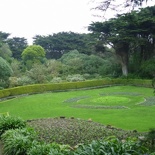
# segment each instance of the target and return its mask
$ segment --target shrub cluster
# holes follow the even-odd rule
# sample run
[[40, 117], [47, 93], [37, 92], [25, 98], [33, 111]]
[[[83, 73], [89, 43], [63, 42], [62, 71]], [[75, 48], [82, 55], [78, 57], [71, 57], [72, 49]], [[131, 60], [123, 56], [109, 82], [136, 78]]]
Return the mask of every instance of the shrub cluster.
[[7, 130], [2, 136], [3, 148], [4, 154], [9, 155], [26, 155], [28, 150], [29, 150], [29, 148], [36, 143], [35, 138], [36, 134], [35, 134], [34, 130], [32, 130], [28, 128], [23, 128], [21, 129]]
[[27, 127], [26, 126], [26, 121], [25, 121], [18, 117], [8, 116], [2, 116], [4, 115], [0, 116], [0, 136], [6, 131], [10, 129], [14, 129]]
[[82, 154], [83, 155], [105, 155], [107, 154], [112, 155], [117, 154], [115, 155], [120, 155], [124, 154], [129, 155], [141, 155], [147, 153], [148, 151], [145, 147], [141, 145], [138, 141], [133, 139], [129, 139], [122, 141], [121, 141], [114, 137], [107, 137], [109, 138], [99, 141], [94, 141], [90, 144], [86, 145], [82, 145], [78, 147], [79, 148], [75, 151], [76, 153], [76, 155]]
[[66, 79], [67, 81], [72, 82], [81, 81], [85, 81], [85, 79], [82, 75], [78, 74], [74, 74], [76, 75], [68, 75]]
[[88, 144], [81, 144], [74, 147], [73, 148], [67, 145], [62, 145], [54, 143], [52, 144], [47, 144], [42, 142], [42, 143], [35, 140], [35, 136], [34, 132], [29, 130], [26, 128], [22, 129], [9, 130], [2, 135], [2, 139], [4, 144], [4, 154], [11, 155], [96, 155], [115, 154], [120, 155], [124, 154], [133, 155], [141, 155], [145, 154], [149, 152], [147, 148], [142, 145], [141, 145], [139, 141], [131, 139], [125, 140], [126, 141], [121, 141], [114, 137], [111, 137], [103, 140], [97, 141], [92, 141], [92, 143]]

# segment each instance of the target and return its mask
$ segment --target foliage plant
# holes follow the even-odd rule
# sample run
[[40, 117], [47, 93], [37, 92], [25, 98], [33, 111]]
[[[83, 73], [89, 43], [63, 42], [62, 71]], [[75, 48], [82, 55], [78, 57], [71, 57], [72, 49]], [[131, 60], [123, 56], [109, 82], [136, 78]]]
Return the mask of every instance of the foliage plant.
[[106, 126], [98, 123], [96, 123], [90, 120], [89, 121], [72, 118], [69, 119], [65, 118], [50, 118], [46, 119], [40, 119], [32, 120], [27, 124], [32, 127], [33, 127], [38, 134], [38, 140], [41, 141], [49, 143], [53, 143], [54, 142], [67, 145], [74, 146], [80, 143], [89, 143], [94, 140], [99, 140], [99, 139], [115, 135], [118, 139], [125, 139], [128, 137], [137, 137], [143, 135], [143, 134], [137, 132], [131, 131], [126, 131], [119, 129], [116, 128], [109, 125]]
[[49, 145], [51, 144], [41, 143], [43, 144], [39, 143], [35, 143], [28, 149], [27, 154], [28, 155], [48, 155], [50, 151], [51, 146]]
[[121, 141], [118, 139], [114, 137], [110, 137], [108, 138], [103, 140], [97, 141], [92, 141], [92, 143], [85, 145], [80, 145], [76, 151], [75, 151], [74, 155], [106, 155], [110, 154], [109, 155], [113, 154], [112, 155], [116, 154], [119, 155], [125, 154], [132, 155], [142, 155], [148, 152], [148, 150], [137, 141], [133, 139], [129, 139]]
[[33, 144], [29, 150], [28, 150], [27, 154], [30, 155], [69, 155], [74, 154], [71, 151], [70, 147], [71, 149], [71, 147], [67, 145], [61, 145], [57, 143], [53, 143], [49, 144], [42, 142], [44, 143], [38, 143], [40, 142]]
[[22, 129], [14, 129], [6, 131], [2, 136], [3, 145], [4, 147], [3, 146], [4, 155], [26, 155], [28, 150], [29, 149], [30, 149], [33, 144], [33, 143], [37, 143], [35, 141], [36, 134], [35, 131], [29, 128], [24, 128]]
[[18, 117], [9, 116], [5, 116], [4, 115], [0, 116], [0, 136], [6, 131], [10, 129], [14, 129], [27, 127], [26, 126], [26, 121], [25, 121], [22, 119]]
[[146, 154], [150, 152], [152, 152], [139, 142], [138, 139], [133, 138], [129, 138], [122, 140], [120, 140], [114, 136], [105, 138], [106, 139], [98, 140], [94, 140], [90, 143], [84, 144], [79, 144], [73, 147], [71, 147], [67, 145], [62, 145], [55, 143], [48, 144], [44, 143], [41, 143], [35, 140], [36, 133], [34, 131], [27, 128], [25, 128], [21, 129], [9, 130], [2, 135], [2, 138], [4, 146], [4, 155], [56, 155], [80, 155], [78, 154], [85, 155], [96, 155], [115, 154], [120, 155], [124, 154], [133, 155], [141, 155]]
[[149, 150], [155, 151], [155, 128], [152, 128], [152, 130], [151, 128], [145, 137], [146, 138], [142, 140], [142, 144], [144, 144], [149, 148], [151, 149]]
[[[97, 140], [94, 140], [87, 142], [77, 143], [77, 145], [71, 146], [58, 143], [48, 143], [40, 141], [40, 139], [38, 142], [38, 132], [31, 128], [27, 128], [13, 129], [7, 130], [6, 132], [2, 134], [3, 150], [4, 155], [58, 155], [80, 155], [78, 154], [85, 155], [96, 155], [115, 154], [120, 155], [124, 154], [133, 155], [140, 155], [149, 154], [153, 155], [154, 154], [152, 149], [152, 145], [154, 147], [154, 135], [155, 131], [151, 130], [145, 137], [147, 141], [143, 144], [138, 137], [136, 139], [136, 136], [132, 137], [128, 136], [125, 132], [126, 137], [118, 138], [115, 136], [117, 132], [113, 132], [112, 127], [110, 127], [111, 136], [103, 137]], [[66, 128], [63, 126], [61, 121], [56, 123], [60, 123], [62, 128], [65, 128], [65, 129], [67, 133], [68, 132], [67, 128], [72, 126], [71, 124]], [[90, 136], [91, 135], [93, 139], [96, 138], [92, 135], [92, 132], [90, 132]], [[80, 127], [81, 131], [84, 124]], [[66, 139], [70, 137], [66, 135]], [[72, 130], [73, 133], [76, 130]], [[48, 132], [48, 135], [52, 134]], [[59, 134], [60, 136], [60, 133], [56, 133], [54, 134]], [[148, 145], [149, 142], [151, 145]], [[78, 136], [77, 133], [75, 134]], [[87, 123], [86, 120], [85, 123]], [[76, 126], [76, 124], [73, 125]], [[88, 122], [91, 123], [93, 122]]]
[[155, 58], [151, 58], [153, 59], [150, 59], [144, 62], [141, 67], [141, 72], [143, 73], [141, 73], [143, 77], [147, 77], [152, 78], [155, 76]]
[[78, 74], [74, 74], [76, 75], [68, 75], [66, 79], [67, 81], [72, 82], [81, 81], [85, 81], [85, 79], [82, 75]]
[[54, 77], [51, 81], [51, 83], [61, 83], [62, 81], [61, 77]]

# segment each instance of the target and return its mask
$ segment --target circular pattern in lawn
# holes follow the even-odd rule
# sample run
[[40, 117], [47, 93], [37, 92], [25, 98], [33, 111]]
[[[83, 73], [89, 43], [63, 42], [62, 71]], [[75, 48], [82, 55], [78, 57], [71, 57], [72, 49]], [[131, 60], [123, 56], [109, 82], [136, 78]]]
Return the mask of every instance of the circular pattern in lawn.
[[74, 98], [71, 98], [64, 101], [65, 103], [69, 103], [70, 104], [71, 102], [71, 107], [77, 108], [81, 108], [96, 109], [130, 109], [127, 105], [126, 107], [127, 103], [129, 103], [131, 101], [131, 97], [125, 96], [117, 96], [113, 95], [115, 96], [102, 96], [96, 97], [86, 96], [82, 96]]
[[92, 102], [99, 104], [106, 105], [118, 105], [123, 103], [124, 104], [129, 102], [131, 100], [127, 97], [117, 96], [104, 96], [100, 97], [97, 98], [93, 99], [92, 98]]
[[79, 96], [74, 98], [70, 98], [64, 101], [66, 103], [72, 103], [71, 106], [71, 107], [78, 108], [97, 109], [130, 109], [132, 105], [133, 106], [138, 105], [140, 103], [144, 102], [143, 98], [137, 100], [137, 97], [142, 95], [142, 94], [134, 92], [115, 92], [111, 93], [100, 93], [99, 96]]
[[93, 98], [89, 98], [81, 100], [80, 99], [77, 103], [79, 104], [74, 105], [74, 107], [81, 108], [97, 109], [130, 109], [126, 106], [125, 105], [130, 102], [130, 98], [122, 96], [101, 96], [99, 97]]

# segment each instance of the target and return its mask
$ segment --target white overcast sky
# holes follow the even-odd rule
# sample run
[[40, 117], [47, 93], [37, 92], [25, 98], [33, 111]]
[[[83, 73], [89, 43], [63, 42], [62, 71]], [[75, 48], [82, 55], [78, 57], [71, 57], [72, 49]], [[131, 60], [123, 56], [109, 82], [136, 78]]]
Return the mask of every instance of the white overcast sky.
[[[101, 20], [100, 19], [93, 16], [94, 12], [90, 10], [93, 7], [94, 3], [91, 3], [91, 0], [0, 0], [0, 31], [11, 33], [11, 37], [25, 37], [31, 45], [32, 41], [32, 37], [36, 35], [47, 35], [64, 31], [71, 31], [80, 33], [84, 33], [87, 32], [87, 26], [93, 21]], [[108, 13], [107, 16], [111, 17], [110, 13]]]

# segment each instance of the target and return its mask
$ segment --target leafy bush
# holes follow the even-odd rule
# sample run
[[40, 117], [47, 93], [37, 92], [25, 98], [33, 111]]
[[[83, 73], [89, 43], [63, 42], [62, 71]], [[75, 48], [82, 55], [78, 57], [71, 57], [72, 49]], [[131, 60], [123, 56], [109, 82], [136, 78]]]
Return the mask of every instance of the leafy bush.
[[23, 76], [17, 79], [18, 86], [21, 86], [30, 84], [34, 84], [35, 83], [30, 77], [26, 76]]
[[91, 77], [94, 79], [101, 79], [103, 77], [99, 74], [95, 73], [96, 74], [92, 74]]
[[14, 129], [27, 127], [26, 126], [26, 122], [20, 118], [18, 117], [6, 116], [2, 115], [1, 117], [0, 115], [0, 136], [6, 131], [10, 129]]
[[155, 58], [151, 58], [153, 59], [150, 59], [144, 62], [141, 67], [141, 73], [142, 77], [151, 78], [153, 78], [155, 75]]
[[133, 155], [142, 155], [148, 152], [148, 150], [144, 147], [137, 141], [130, 139], [122, 141], [121, 141], [114, 137], [111, 137], [101, 141], [94, 141], [90, 144], [86, 145], [80, 145], [76, 151], [75, 151], [74, 155], [100, 155], [104, 154], [103, 155], [107, 154], [112, 155], [120, 155], [124, 154]]
[[62, 79], [59, 77], [55, 77], [50, 81], [53, 83], [58, 83], [62, 82]]
[[33, 144], [29, 150], [28, 149], [27, 155], [48, 155], [50, 151], [51, 146], [49, 145], [51, 144], [44, 144], [46, 143], [40, 144], [41, 143], [37, 143]]
[[[31, 148], [28, 150], [27, 155], [71, 155], [71, 154], [70, 146], [66, 145], [62, 145], [55, 143], [48, 144], [44, 143], [36, 143], [34, 144], [33, 144]], [[72, 154], [73, 155], [73, 152]]]
[[18, 78], [16, 77], [10, 77], [9, 80], [9, 87], [13, 87], [18, 86], [18, 81], [17, 83]]
[[91, 79], [91, 75], [86, 73], [84, 75], [83, 73], [83, 77], [86, 79]]
[[68, 75], [68, 77], [66, 79], [67, 81], [72, 82], [81, 81], [85, 81], [85, 79], [82, 75], [78, 74], [74, 74], [76, 75]]
[[22, 128], [24, 129], [20, 129], [10, 130], [6, 131], [2, 136], [2, 140], [4, 148], [3, 147], [4, 153], [6, 155], [26, 155], [28, 150], [30, 149], [33, 143], [38, 143], [34, 140], [36, 137], [36, 132], [35, 134], [34, 130], [26, 128]]
[[149, 149], [155, 151], [155, 129], [153, 128], [154, 129], [150, 129], [150, 130], [145, 137], [145, 138], [142, 139], [142, 144], [146, 145], [148, 148], [151, 148]]
[[30, 70], [26, 72], [27, 75], [31, 80], [32, 78], [32, 82], [33, 81], [36, 83], [45, 83], [46, 81], [46, 74], [47, 70], [45, 66], [40, 64], [34, 64]]
[[21, 76], [21, 70], [22, 66], [21, 62], [15, 59], [13, 59], [11, 63], [11, 67], [13, 71], [12, 75], [13, 77], [17, 77]]
[[[120, 155], [124, 154], [133, 155], [141, 155], [149, 153], [149, 150], [141, 144], [138, 140], [134, 139], [130, 139], [130, 138], [126, 140], [122, 140], [122, 141], [114, 137], [108, 137], [108, 138], [103, 140], [97, 141], [92, 141], [92, 143], [88, 144], [80, 144], [72, 148], [68, 146], [64, 145], [54, 144], [56, 145], [44, 144], [39, 144], [35, 146], [32, 146], [28, 153], [28, 155], [69, 155], [96, 155], [115, 154]], [[153, 155], [153, 153], [151, 154]]]

